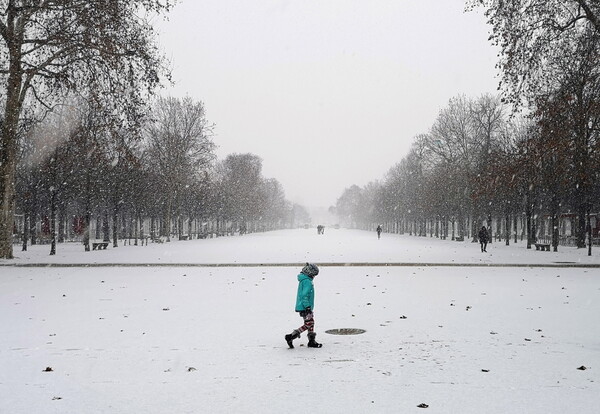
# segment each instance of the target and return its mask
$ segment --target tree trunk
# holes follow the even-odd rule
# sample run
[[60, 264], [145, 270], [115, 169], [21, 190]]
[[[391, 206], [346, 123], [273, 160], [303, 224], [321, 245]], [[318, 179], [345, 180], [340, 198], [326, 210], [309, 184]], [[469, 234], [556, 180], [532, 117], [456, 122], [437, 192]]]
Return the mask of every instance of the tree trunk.
[[37, 190], [34, 190], [32, 194], [33, 195], [32, 200], [31, 209], [29, 215], [29, 236], [31, 245], [36, 245], [37, 243]]
[[89, 253], [90, 250], [90, 246], [91, 206], [91, 199], [90, 201], [91, 193], [91, 184], [90, 169], [88, 165], [86, 169], [85, 194], [85, 203], [84, 226], [85, 226], [84, 231], [83, 238], [84, 250]]
[[527, 249], [531, 249], [532, 238], [531, 237], [531, 213], [529, 209], [527, 209], [526, 216], [526, 229], [527, 235], [526, 233], [527, 239]]
[[103, 242], [110, 242], [110, 236], [109, 217], [108, 212], [109, 211], [105, 210], [102, 224]]
[[553, 247], [553, 251], [556, 252], [558, 251], [559, 239], [559, 231], [558, 227], [559, 223], [559, 216], [558, 212], [559, 208], [559, 202], [558, 197], [555, 190], [552, 195], [550, 203], [551, 225], [551, 243]]
[[535, 203], [532, 207], [531, 228], [531, 243], [533, 244], [537, 243], [537, 232], [538, 226], [537, 224], [538, 218], [535, 212]]
[[515, 245], [518, 241], [518, 221], [516, 213], [514, 214], [513, 215], [513, 221], [512, 219], [513, 225], [514, 241]]
[[137, 246], [138, 246], [138, 239], [139, 235], [138, 230], [138, 218], [137, 214], [135, 214], [133, 215], [134, 237], [134, 245]]
[[66, 218], [65, 209], [64, 205], [59, 208], [58, 215], [58, 243], [64, 243], [65, 239], [65, 222]]
[[18, 44], [10, 49], [9, 75], [6, 90], [6, 102], [0, 138], [0, 252], [0, 258], [13, 259], [12, 237], [14, 222], [14, 207], [17, 154], [17, 130], [22, 104], [20, 100], [20, 94], [22, 85], [20, 59], [20, 47], [17, 51]]
[[531, 249], [531, 245], [533, 241], [532, 232], [532, 218], [533, 210], [531, 201], [531, 197], [528, 193], [526, 196], [525, 215], [526, 213], [526, 227], [527, 245], [527, 249]]
[[116, 202], [115, 201], [115, 205], [113, 207], [112, 225], [113, 229], [113, 246], [114, 248], [118, 247], [118, 206]]
[[23, 225], [22, 242], [22, 251], [27, 251], [28, 237], [28, 230], [29, 214], [26, 210], [24, 213]]
[[588, 149], [586, 131], [586, 126], [579, 125], [576, 129], [573, 162], [575, 168], [574, 206], [575, 211], [577, 214], [577, 225], [575, 233], [576, 239], [576, 244], [577, 248], [584, 248], [586, 244], [585, 242], [586, 236], [586, 218], [587, 206], [589, 199], [589, 188], [587, 184], [589, 175], [588, 167], [589, 163]]
[[559, 239], [558, 220], [558, 216], [556, 212], [553, 212], [551, 217], [552, 235], [552, 241], [553, 251], [556, 252], [558, 251]]
[[50, 182], [50, 230], [51, 244], [50, 255], [56, 255], [56, 246], [57, 238], [56, 227], [57, 207], [58, 187], [57, 183], [58, 179], [58, 170], [57, 172], [58, 164], [58, 152], [56, 149], [52, 158], [50, 161], [49, 172], [51, 181]]
[[508, 210], [505, 215], [505, 219], [506, 223], [505, 224], [506, 228], [505, 241], [505, 245], [508, 246], [510, 245], [510, 239], [511, 233], [510, 235], [511, 228], [510, 213]]
[[84, 221], [85, 219], [85, 227], [83, 237], [83, 242], [85, 251], [88, 252], [90, 251], [90, 231], [91, 219], [91, 215], [89, 211], [89, 206], [86, 206], [86, 211]]
[[578, 201], [577, 212], [577, 219], [576, 240], [576, 244], [577, 248], [585, 248], [586, 244], [585, 242], [586, 236], [586, 207], [584, 202]]
[[170, 242], [171, 224], [171, 218], [172, 210], [171, 212], [172, 206], [172, 197], [169, 197], [167, 205], [166, 226], [166, 238], [167, 236], [166, 242]]
[[446, 240], [448, 236], [448, 220], [446, 216], [443, 217], [442, 227], [443, 235], [443, 239]]
[[588, 239], [588, 256], [592, 256], [592, 241], [593, 243], [592, 234], [590, 211], [589, 207], [588, 205], [587, 216], [587, 223], [586, 227]]
[[57, 239], [56, 226], [56, 190], [51, 188], [50, 205], [50, 228], [51, 244], [50, 255], [56, 255], [56, 243]]

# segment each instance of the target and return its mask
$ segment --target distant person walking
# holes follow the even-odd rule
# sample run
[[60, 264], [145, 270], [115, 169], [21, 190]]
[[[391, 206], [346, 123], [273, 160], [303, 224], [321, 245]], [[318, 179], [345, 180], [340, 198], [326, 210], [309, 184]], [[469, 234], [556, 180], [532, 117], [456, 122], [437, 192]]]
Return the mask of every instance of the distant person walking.
[[380, 238], [380, 234], [381, 236], [382, 229], [381, 225], [378, 225], [376, 229], [377, 234], [378, 238], [379, 240]]
[[483, 252], [487, 252], [486, 247], [487, 249], [487, 244], [489, 240], [489, 235], [487, 230], [485, 226], [483, 226], [479, 232], [478, 235], [479, 240], [481, 247], [481, 251]]
[[321, 348], [322, 344], [315, 342], [316, 334], [314, 331], [314, 316], [313, 312], [314, 306], [314, 292], [313, 279], [320, 272], [316, 264], [306, 263], [297, 277], [299, 282], [296, 301], [295, 311], [299, 313], [304, 322], [302, 326], [292, 331], [293, 332], [284, 336], [289, 348], [294, 348], [293, 343], [294, 339], [300, 338], [302, 332], [308, 331], [307, 335], [309, 340], [307, 346], [310, 348]]

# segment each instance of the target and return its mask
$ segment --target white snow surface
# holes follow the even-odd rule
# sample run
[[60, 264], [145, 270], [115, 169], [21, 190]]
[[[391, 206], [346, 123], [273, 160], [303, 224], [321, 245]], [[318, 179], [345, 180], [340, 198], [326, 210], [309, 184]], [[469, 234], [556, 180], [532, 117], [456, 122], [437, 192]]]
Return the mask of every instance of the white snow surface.
[[[600, 402], [600, 271], [596, 268], [555, 267], [560, 262], [600, 265], [598, 251], [587, 257], [587, 249], [560, 248], [558, 253], [527, 250], [523, 242], [505, 247], [504, 242], [488, 245], [488, 253], [480, 253], [478, 244], [415, 236], [382, 234], [380, 241], [374, 232], [326, 229], [325, 234], [302, 229], [237, 236], [113, 248], [85, 253], [81, 244], [59, 244], [57, 255], [48, 257], [49, 246], [33, 246], [13, 260], [0, 260], [0, 413], [280, 413], [285, 412], [342, 413], [596, 413]], [[324, 343], [321, 349], [306, 348], [306, 334], [295, 341], [296, 349], [288, 349], [283, 337], [303, 323], [294, 308], [300, 263], [308, 261], [323, 265], [315, 281], [315, 314], [317, 341]], [[362, 328], [365, 334], [342, 336], [324, 332], [335, 328]], [[18, 267], [35, 263], [82, 264], [78, 267]], [[181, 264], [247, 264], [242, 266], [185, 266]], [[94, 263], [116, 266], [85, 266]], [[380, 266], [389, 263], [408, 265]]]

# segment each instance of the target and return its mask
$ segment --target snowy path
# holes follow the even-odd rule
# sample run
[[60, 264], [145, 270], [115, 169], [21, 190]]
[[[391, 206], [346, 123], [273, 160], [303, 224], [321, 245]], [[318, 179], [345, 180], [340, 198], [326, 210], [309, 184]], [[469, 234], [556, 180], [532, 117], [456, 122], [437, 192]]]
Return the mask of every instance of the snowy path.
[[[545, 267], [325, 266], [315, 280], [317, 339], [325, 345], [322, 349], [287, 349], [282, 336], [301, 323], [293, 309], [298, 268], [278, 266], [228, 267], [51, 267], [0, 267], [0, 413], [278, 413], [298, 410], [315, 413], [592, 413], [598, 408], [600, 390], [600, 278], [596, 269], [547, 267], [557, 261], [598, 264], [598, 255], [588, 258], [575, 249], [555, 253], [528, 251], [521, 246], [492, 245], [489, 255], [481, 256], [477, 245], [398, 236], [376, 239], [375, 234], [332, 230], [320, 237], [301, 230], [188, 242], [172, 242], [168, 246], [126, 247], [87, 254], [66, 248], [52, 263], [86, 263], [79, 256], [94, 258], [94, 263], [243, 263], [360, 262], [383, 263], [394, 256], [397, 263], [409, 259], [471, 264], [490, 263], [541, 264]], [[21, 264], [48, 262], [48, 255], [40, 249], [16, 260]], [[323, 332], [336, 328], [363, 328], [366, 333], [354, 336], [332, 336]], [[430, 405], [425, 411], [418, 404]]]
[[584, 264], [600, 265], [600, 248], [594, 247], [593, 256], [587, 256], [587, 250], [559, 246], [559, 252], [544, 252], [533, 249], [527, 250], [523, 241], [506, 247], [502, 241], [488, 245], [488, 253], [481, 253], [477, 243], [440, 240], [435, 238], [404, 235], [384, 234], [379, 241], [375, 233], [353, 230], [342, 230], [326, 229], [324, 235], [319, 236], [314, 229], [286, 230], [212, 239], [181, 241], [143, 246], [122, 246], [100, 251], [84, 252], [82, 244], [74, 243], [59, 244], [56, 256], [49, 256], [49, 246], [30, 246], [28, 252], [22, 252], [15, 246], [15, 259], [11, 261], [0, 259], [0, 264], [91, 264], [178, 264], [226, 264], [235, 265], [264, 264], [295, 264], [307, 261], [334, 264], [444, 264], [448, 265], [463, 264], [475, 265]]

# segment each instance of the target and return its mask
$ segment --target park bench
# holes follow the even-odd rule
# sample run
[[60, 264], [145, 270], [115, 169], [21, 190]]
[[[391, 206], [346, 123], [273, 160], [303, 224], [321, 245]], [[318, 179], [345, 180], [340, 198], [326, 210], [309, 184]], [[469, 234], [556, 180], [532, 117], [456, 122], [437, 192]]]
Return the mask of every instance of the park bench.
[[540, 243], [535, 243], [536, 250], [546, 251], [550, 251], [550, 244]]
[[92, 243], [92, 250], [106, 250], [108, 246], [109, 242], [96, 242]]
[[464, 241], [464, 236], [456, 236], [455, 239], [455, 241], [460, 241], [460, 242]]
[[187, 241], [189, 237], [188, 235], [182, 235], [180, 238], [180, 240]]

